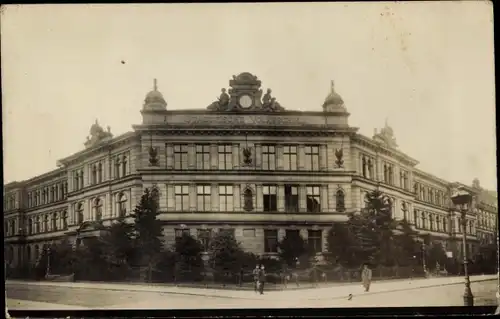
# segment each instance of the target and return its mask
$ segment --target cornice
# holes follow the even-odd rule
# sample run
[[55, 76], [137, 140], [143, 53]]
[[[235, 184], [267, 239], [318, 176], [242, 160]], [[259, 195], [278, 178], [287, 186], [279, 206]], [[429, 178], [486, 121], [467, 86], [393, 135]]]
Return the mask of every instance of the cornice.
[[383, 143], [375, 141], [361, 134], [357, 133], [353, 135], [354, 144], [359, 143], [359, 145], [364, 146], [370, 149], [371, 151], [381, 153], [387, 156], [395, 158], [411, 166], [415, 166], [419, 164], [419, 162], [411, 157], [396, 149], [390, 148], [384, 145]]

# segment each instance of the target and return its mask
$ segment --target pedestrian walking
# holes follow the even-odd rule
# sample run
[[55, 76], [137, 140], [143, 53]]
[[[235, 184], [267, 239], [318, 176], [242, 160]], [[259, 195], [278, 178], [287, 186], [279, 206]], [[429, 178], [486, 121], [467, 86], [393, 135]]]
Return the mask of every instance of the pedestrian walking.
[[363, 269], [361, 274], [362, 282], [365, 292], [368, 292], [370, 288], [372, 277], [372, 270], [367, 266], [369, 265], [365, 263], [363, 266]]
[[266, 279], [265, 267], [262, 264], [259, 274], [259, 290], [260, 294], [263, 294], [264, 292], [264, 287]]
[[256, 266], [252, 273], [253, 275], [254, 285], [254, 289], [255, 293], [257, 293], [259, 286], [258, 288], [259, 280], [259, 275], [260, 269], [259, 265], [256, 265]]

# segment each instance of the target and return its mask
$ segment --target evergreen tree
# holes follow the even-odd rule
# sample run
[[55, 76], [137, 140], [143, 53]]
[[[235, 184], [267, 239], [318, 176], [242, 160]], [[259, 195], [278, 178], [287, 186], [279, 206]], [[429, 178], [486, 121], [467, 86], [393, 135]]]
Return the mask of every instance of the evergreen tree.
[[148, 277], [151, 281], [151, 274], [162, 250], [163, 243], [162, 239], [163, 235], [163, 229], [161, 221], [157, 217], [159, 214], [159, 191], [154, 185], [150, 191], [147, 187], [138, 204], [131, 215], [134, 219], [134, 244], [136, 251], [136, 260], [140, 266], [147, 266], [148, 270]]
[[421, 245], [416, 241], [415, 237], [417, 232], [412, 230], [410, 225], [405, 219], [399, 222], [398, 228], [400, 232], [394, 236], [393, 244], [394, 246], [396, 261], [398, 265], [403, 266], [411, 266], [409, 265], [418, 266], [421, 262], [421, 257], [418, 256], [421, 255]]
[[215, 234], [210, 243], [209, 250], [209, 265], [218, 276], [234, 275], [238, 273], [243, 265], [242, 265], [244, 253], [239, 244], [231, 233], [223, 231], [220, 231]]
[[278, 243], [279, 254], [282, 260], [290, 267], [294, 267], [297, 259], [307, 254], [307, 249], [306, 242], [298, 232], [291, 232], [286, 234], [284, 238]]
[[441, 243], [437, 242], [431, 242], [429, 247], [426, 251], [426, 260], [427, 268], [431, 270], [436, 270], [438, 263], [440, 266], [443, 270], [443, 266], [447, 264], [447, 258], [446, 253]]
[[357, 265], [355, 251], [352, 247], [356, 247], [358, 240], [347, 223], [334, 223], [328, 232], [327, 237], [328, 261], [330, 264], [337, 265], [341, 265], [345, 267], [349, 267]]
[[197, 280], [201, 279], [201, 274], [204, 266], [201, 254], [203, 252], [203, 248], [200, 242], [192, 237], [191, 235], [183, 233], [181, 237], [176, 238], [174, 249], [176, 254], [177, 270], [181, 272], [176, 273], [176, 280]]
[[125, 218], [122, 217], [112, 224], [111, 226], [107, 227], [107, 231], [103, 236], [99, 238], [100, 243], [102, 246], [101, 250], [102, 258], [107, 263], [108, 271], [112, 274], [114, 279], [124, 279], [128, 276], [131, 269], [131, 264], [133, 260], [134, 252], [134, 246], [133, 237], [134, 225], [126, 222]]

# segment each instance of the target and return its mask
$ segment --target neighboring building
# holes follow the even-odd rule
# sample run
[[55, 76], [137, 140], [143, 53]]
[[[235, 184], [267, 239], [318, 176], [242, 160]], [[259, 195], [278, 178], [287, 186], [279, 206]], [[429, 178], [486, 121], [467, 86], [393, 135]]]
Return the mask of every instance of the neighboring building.
[[[156, 185], [160, 191], [160, 205], [166, 243], [171, 245], [176, 237], [187, 231], [206, 245], [213, 231], [232, 231], [245, 250], [260, 254], [277, 254], [277, 242], [288, 232], [298, 232], [306, 239], [310, 248], [319, 253], [326, 251], [326, 233], [332, 223], [347, 220], [347, 213], [360, 211], [365, 205], [364, 194], [378, 188], [393, 199], [393, 212], [396, 219], [406, 218], [421, 234], [430, 234], [455, 251], [461, 235], [458, 226], [459, 214], [450, 206], [450, 193], [458, 185], [438, 178], [416, 168], [418, 162], [398, 149], [392, 129], [387, 124], [371, 138], [358, 134], [357, 129], [348, 125], [349, 114], [342, 99], [332, 87], [320, 111], [308, 112], [285, 110], [268, 92], [263, 95], [260, 82], [253, 74], [243, 73], [232, 78], [228, 94], [224, 88], [219, 99], [202, 110], [167, 110], [167, 103], [157, 88], [147, 94], [142, 110], [142, 124], [134, 126], [134, 131], [115, 137], [96, 122], [92, 126], [83, 150], [59, 161], [59, 169], [26, 181], [10, 183], [4, 187], [4, 227], [7, 262], [13, 266], [25, 262], [35, 262], [47, 244], [65, 237], [76, 243], [87, 236], [99, 235], [99, 224], [108, 224], [119, 216], [127, 216], [139, 201], [144, 189]], [[473, 246], [480, 240], [491, 240], [497, 228], [497, 197], [485, 191], [476, 183], [469, 190], [477, 195], [478, 205], [468, 220], [469, 241]]]

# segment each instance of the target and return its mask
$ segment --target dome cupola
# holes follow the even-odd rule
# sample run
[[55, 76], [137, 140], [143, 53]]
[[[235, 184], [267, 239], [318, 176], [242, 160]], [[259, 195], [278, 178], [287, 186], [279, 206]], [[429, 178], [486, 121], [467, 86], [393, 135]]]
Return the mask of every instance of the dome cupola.
[[147, 94], [145, 99], [143, 108], [149, 110], [165, 110], [167, 106], [167, 104], [161, 92], [158, 91], [157, 86], [157, 81], [155, 78], [154, 81], [153, 90], [151, 91]]
[[331, 112], [346, 111], [346, 110], [343, 99], [342, 98], [339, 94], [335, 92], [334, 83], [333, 79], [331, 82], [331, 90], [329, 94], [326, 98], [323, 104], [323, 110], [326, 112]]

